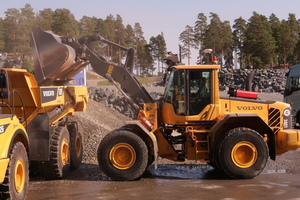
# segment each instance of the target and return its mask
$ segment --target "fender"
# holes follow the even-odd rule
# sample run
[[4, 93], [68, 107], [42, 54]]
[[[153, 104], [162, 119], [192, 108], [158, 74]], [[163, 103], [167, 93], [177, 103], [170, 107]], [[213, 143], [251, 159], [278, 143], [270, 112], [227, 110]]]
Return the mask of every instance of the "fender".
[[18, 119], [14, 116], [12, 121], [10, 117], [6, 122], [2, 121], [6, 124], [8, 124], [8, 125], [4, 132], [0, 134], [0, 142], [2, 147], [1, 150], [3, 152], [0, 152], [1, 158], [8, 157], [10, 150], [12, 147], [15, 141], [19, 141], [22, 142], [27, 150], [28, 152], [29, 150], [29, 141], [28, 136], [25, 129], [22, 124], [20, 124]]
[[11, 149], [13, 147], [14, 143], [14, 142], [19, 141], [23, 143], [28, 153], [29, 153], [29, 141], [28, 136], [25, 131], [25, 130], [19, 128], [19, 129], [16, 130], [12, 138], [9, 149]]
[[[127, 127], [132, 129], [136, 129], [136, 127], [137, 127], [148, 136], [151, 140], [153, 144], [154, 159], [154, 163], [155, 169], [157, 168], [158, 164], [158, 146], [156, 137], [153, 133], [148, 131], [139, 121], [128, 121], [125, 123], [127, 124], [120, 128], [122, 129]], [[142, 133], [139, 133], [140, 131], [136, 134], [140, 135]]]
[[[1, 139], [1, 145], [3, 145], [0, 154], [1, 154], [0, 163], [0, 182], [1, 184], [4, 180], [8, 165], [10, 160], [9, 158], [9, 154], [13, 146], [16, 141], [19, 141], [23, 143], [28, 153], [29, 151], [28, 145], [29, 146], [28, 142], [28, 138], [24, 128], [21, 124], [18, 125], [12, 123], [6, 130], [6, 131], [3, 136], [5, 137], [5, 140], [2, 140], [3, 138], [0, 137]], [[15, 129], [15, 125], [17, 126], [17, 129]], [[10, 136], [12, 137], [7, 137]]]

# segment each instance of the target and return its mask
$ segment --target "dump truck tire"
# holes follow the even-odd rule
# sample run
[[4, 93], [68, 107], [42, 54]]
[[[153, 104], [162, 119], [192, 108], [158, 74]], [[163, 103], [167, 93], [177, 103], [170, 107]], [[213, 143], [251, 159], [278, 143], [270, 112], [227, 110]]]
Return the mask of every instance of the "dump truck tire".
[[219, 149], [218, 156], [219, 163], [224, 172], [233, 178], [240, 179], [250, 179], [260, 174], [266, 165], [268, 157], [268, 148], [266, 143], [261, 135], [257, 132], [253, 130], [248, 128], [241, 127], [230, 130], [225, 136], [221, 142], [218, 149]]
[[12, 148], [9, 156], [10, 160], [6, 173], [5, 179], [4, 181], [0, 186], [0, 199], [5, 199], [24, 200], [26, 197], [28, 188], [29, 174], [29, 165], [27, 152], [25, 146], [20, 142], [16, 142]]
[[83, 143], [82, 134], [83, 130], [81, 126], [81, 125], [76, 122], [73, 122], [67, 126], [68, 130], [70, 134], [70, 168], [71, 170], [75, 170], [79, 168], [81, 166], [83, 155]]
[[59, 179], [64, 177], [68, 175], [70, 167], [70, 157], [69, 144], [70, 142], [69, 137], [69, 133], [67, 128], [63, 126], [52, 126], [54, 127], [50, 127], [51, 138], [50, 139], [50, 160], [45, 162], [41, 164], [41, 170], [44, 178], [49, 180], [54, 179]]
[[145, 171], [147, 167], [149, 158], [148, 149], [145, 143], [142, 138], [132, 132], [125, 130], [116, 130], [107, 135], [101, 142], [98, 148], [98, 162], [101, 170], [109, 177], [113, 180], [128, 181], [139, 179]]

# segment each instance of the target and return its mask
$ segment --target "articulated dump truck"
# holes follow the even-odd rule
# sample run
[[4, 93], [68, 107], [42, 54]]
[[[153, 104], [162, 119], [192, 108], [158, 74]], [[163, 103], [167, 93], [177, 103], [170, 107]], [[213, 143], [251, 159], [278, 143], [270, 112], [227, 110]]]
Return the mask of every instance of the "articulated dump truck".
[[74, 51], [62, 45], [53, 46], [51, 41], [42, 49], [37, 45], [35, 37], [32, 32], [31, 39], [31, 43], [35, 65], [35, 76], [22, 69], [1, 69], [0, 72], [0, 180], [0, 199], [25, 199], [27, 194], [29, 175], [29, 168], [33, 175], [38, 172], [46, 179], [55, 179], [65, 177], [69, 171], [77, 169], [81, 165], [83, 151], [82, 134], [81, 126], [75, 121], [68, 119], [78, 111], [85, 111], [88, 100], [87, 88], [83, 86], [64, 85], [76, 74], [86, 66], [87, 62], [76, 63], [71, 59], [75, 57]]

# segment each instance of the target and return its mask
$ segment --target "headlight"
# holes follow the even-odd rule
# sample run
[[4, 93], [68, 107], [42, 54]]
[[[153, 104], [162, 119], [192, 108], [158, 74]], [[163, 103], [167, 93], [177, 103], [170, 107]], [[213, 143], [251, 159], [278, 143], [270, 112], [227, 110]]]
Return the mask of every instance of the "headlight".
[[283, 128], [286, 129], [291, 129], [292, 127], [292, 121], [291, 108], [288, 108], [284, 110], [283, 113], [284, 117], [283, 115]]
[[291, 113], [290, 109], [285, 109], [284, 112], [283, 112], [285, 117], [289, 117]]

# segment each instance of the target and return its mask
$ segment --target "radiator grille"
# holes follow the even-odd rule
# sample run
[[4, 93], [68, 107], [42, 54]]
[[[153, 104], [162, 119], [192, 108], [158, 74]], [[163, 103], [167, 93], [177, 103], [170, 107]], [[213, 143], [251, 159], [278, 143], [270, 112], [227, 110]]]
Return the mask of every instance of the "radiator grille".
[[277, 130], [278, 131], [280, 127], [280, 111], [278, 109], [274, 108], [270, 108], [268, 114], [269, 119], [268, 122], [269, 126], [274, 130]]

